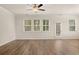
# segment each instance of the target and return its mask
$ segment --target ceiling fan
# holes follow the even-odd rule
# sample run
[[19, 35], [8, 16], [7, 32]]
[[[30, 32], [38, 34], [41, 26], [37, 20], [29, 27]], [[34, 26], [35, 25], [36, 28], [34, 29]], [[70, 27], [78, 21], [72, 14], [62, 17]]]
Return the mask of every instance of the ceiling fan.
[[40, 11], [45, 11], [45, 9], [41, 9], [41, 6], [42, 8], [43, 4], [33, 4], [32, 7], [32, 9], [27, 9], [30, 10], [31, 10], [35, 12]]

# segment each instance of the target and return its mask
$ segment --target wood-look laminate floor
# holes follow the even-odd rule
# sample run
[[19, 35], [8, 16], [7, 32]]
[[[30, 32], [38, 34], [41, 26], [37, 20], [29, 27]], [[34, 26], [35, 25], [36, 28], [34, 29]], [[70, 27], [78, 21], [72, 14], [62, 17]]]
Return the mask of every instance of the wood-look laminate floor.
[[69, 39], [65, 40], [61, 39], [59, 40], [55, 39], [57, 40], [47, 39], [49, 40], [16, 40], [8, 43], [0, 47], [0, 55], [78, 55], [79, 53], [79, 40], [77, 39], [73, 39], [67, 40]]

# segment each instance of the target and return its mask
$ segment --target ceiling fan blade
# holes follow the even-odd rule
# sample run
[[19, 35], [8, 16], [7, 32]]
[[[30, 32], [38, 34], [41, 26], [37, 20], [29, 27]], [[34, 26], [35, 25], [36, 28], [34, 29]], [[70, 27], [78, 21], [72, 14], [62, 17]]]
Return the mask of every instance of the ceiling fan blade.
[[38, 7], [39, 9], [42, 5], [43, 7], [43, 4], [39, 4]]
[[31, 9], [26, 9], [29, 10], [33, 10]]
[[40, 11], [45, 11], [45, 9], [37, 9]]

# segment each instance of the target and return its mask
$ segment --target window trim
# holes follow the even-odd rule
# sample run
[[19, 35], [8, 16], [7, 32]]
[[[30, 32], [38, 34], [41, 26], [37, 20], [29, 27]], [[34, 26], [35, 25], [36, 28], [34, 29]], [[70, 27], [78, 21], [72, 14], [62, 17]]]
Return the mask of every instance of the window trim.
[[[40, 32], [41, 30], [41, 20], [38, 19], [34, 19], [33, 22], [32, 26], [33, 24], [33, 31], [36, 32]], [[35, 25], [34, 22], [36, 20], [37, 20], [39, 21], [39, 25]], [[39, 26], [39, 30], [35, 31], [35, 28], [34, 30], [35, 26]]]
[[23, 20], [23, 32], [31, 32], [32, 30], [32, 21], [31, 19], [31, 30], [29, 31], [25, 31], [25, 26], [30, 26], [30, 25], [25, 25], [25, 21], [27, 20]]
[[[44, 32], [49, 32], [50, 30], [50, 28], [49, 19], [43, 19], [42, 22], [42, 31]], [[48, 21], [48, 25], [44, 25], [43, 25], [43, 21], [46, 20]], [[43, 30], [43, 26], [45, 26], [45, 27], [48, 26], [48, 30], [43, 31], [45, 30]]]

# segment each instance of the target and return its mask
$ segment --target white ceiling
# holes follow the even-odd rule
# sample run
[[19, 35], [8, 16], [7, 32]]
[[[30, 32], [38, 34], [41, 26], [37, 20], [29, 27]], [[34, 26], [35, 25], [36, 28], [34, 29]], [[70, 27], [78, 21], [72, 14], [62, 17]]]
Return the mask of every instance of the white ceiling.
[[[41, 14], [79, 14], [79, 4], [43, 4], [45, 5], [40, 8], [43, 8], [47, 11], [40, 11], [36, 13]], [[31, 10], [27, 10], [32, 8], [32, 5], [30, 4], [1, 4], [0, 6], [3, 7], [16, 14], [32, 14], [35, 13]]]

